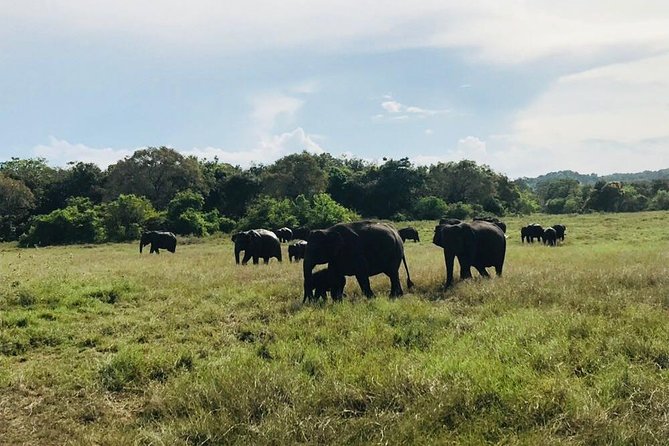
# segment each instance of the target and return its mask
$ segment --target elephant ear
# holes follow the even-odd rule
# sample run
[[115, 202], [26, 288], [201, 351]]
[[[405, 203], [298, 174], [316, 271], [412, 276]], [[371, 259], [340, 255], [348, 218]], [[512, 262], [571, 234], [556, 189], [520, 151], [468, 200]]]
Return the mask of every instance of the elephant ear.
[[434, 244], [443, 248], [442, 241], [441, 225], [436, 225], [434, 230], [433, 243]]
[[468, 253], [473, 262], [476, 257], [476, 239], [477, 237], [475, 232], [470, 225], [466, 224], [461, 227], [464, 252]]

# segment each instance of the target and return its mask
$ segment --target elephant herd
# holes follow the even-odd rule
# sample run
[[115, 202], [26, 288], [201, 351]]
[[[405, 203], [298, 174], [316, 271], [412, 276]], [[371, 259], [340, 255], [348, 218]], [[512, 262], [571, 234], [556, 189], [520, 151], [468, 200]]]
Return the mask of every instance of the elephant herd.
[[535, 239], [539, 242], [553, 247], [557, 246], [557, 240], [565, 241], [566, 225], [558, 224], [545, 228], [535, 222], [531, 224], [521, 228], [521, 243], [527, 242], [528, 243], [533, 243]]
[[[383, 273], [390, 279], [390, 296], [395, 297], [404, 295], [398, 271], [403, 263], [407, 276], [407, 288], [413, 287], [404, 253], [405, 240], [421, 241], [415, 228], [409, 227], [398, 230], [388, 223], [372, 221], [361, 221], [351, 223], [339, 223], [326, 229], [310, 230], [306, 228], [282, 228], [275, 230], [257, 229], [239, 232], [233, 235], [235, 262], [240, 265], [240, 255], [244, 250], [241, 265], [246, 265], [251, 258], [254, 264], [258, 264], [261, 258], [266, 265], [272, 257], [282, 262], [281, 242], [290, 242], [288, 249], [289, 261], [303, 260], [304, 297], [303, 302], [325, 299], [328, 291], [335, 302], [342, 299], [347, 276], [355, 276], [364, 296], [373, 297], [369, 277]], [[482, 277], [490, 277], [485, 268], [493, 267], [497, 276], [502, 275], [506, 251], [506, 224], [496, 218], [476, 218], [469, 222], [453, 219], [443, 219], [435, 226], [432, 243], [443, 249], [446, 272], [446, 288], [453, 284], [454, 261], [456, 257], [460, 266], [460, 280], [472, 278], [471, 267], [475, 268]], [[551, 246], [557, 246], [557, 240], [564, 240], [566, 227], [559, 224], [546, 228], [534, 223], [521, 228], [521, 242], [533, 243], [535, 239]], [[140, 242], [140, 254], [147, 244], [151, 245], [150, 253], [159, 253], [159, 249], [166, 249], [174, 254], [176, 247], [176, 237], [171, 232], [149, 231], [142, 234]], [[314, 272], [316, 265], [328, 264], [326, 268]]]

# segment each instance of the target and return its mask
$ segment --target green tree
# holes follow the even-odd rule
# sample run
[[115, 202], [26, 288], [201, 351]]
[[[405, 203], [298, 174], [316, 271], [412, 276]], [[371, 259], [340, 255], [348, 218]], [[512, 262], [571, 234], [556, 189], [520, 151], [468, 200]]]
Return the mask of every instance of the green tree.
[[314, 195], [325, 191], [327, 184], [327, 176], [324, 170], [320, 167], [318, 157], [305, 151], [299, 154], [291, 154], [280, 159], [266, 169], [262, 177], [263, 189], [264, 193], [275, 198], [294, 198], [301, 194], [310, 197]]
[[109, 167], [105, 197], [112, 200], [121, 194], [131, 194], [147, 197], [157, 209], [164, 209], [171, 199], [180, 191], [190, 189], [200, 192], [206, 193], [206, 186], [199, 162], [193, 157], [185, 157], [173, 149], [165, 147], [148, 147], [150, 148], [135, 151], [133, 155]]
[[35, 206], [35, 199], [30, 189], [21, 181], [0, 174], [0, 240], [4, 241], [16, 239], [24, 229], [31, 212]]
[[101, 207], [101, 214], [107, 240], [112, 241], [119, 241], [134, 240], [138, 238], [143, 230], [150, 229], [160, 229], [155, 227], [150, 227], [152, 222], [155, 222], [159, 216], [148, 199], [132, 195], [126, 195], [122, 194], [115, 200], [107, 203]]
[[441, 198], [433, 196], [427, 196], [419, 199], [414, 209], [414, 216], [419, 219], [439, 219], [448, 214], [449, 208], [448, 204]]
[[27, 234], [21, 237], [20, 242], [22, 246], [41, 246], [80, 243], [96, 243], [104, 240], [104, 231], [101, 220], [90, 199], [83, 197], [74, 197], [68, 200], [66, 208], [55, 210], [48, 214], [35, 217]]

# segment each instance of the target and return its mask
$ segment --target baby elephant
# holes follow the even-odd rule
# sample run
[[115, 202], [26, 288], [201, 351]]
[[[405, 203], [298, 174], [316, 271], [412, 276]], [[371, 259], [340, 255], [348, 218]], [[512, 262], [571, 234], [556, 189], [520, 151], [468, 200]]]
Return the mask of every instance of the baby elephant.
[[311, 284], [313, 296], [313, 301], [318, 301], [322, 296], [323, 300], [327, 300], [327, 292], [332, 293], [333, 290], [342, 290], [345, 286], [346, 280], [345, 276], [343, 276], [336, 278], [331, 277], [327, 267], [312, 274], [312, 279]]
[[409, 227], [403, 228], [398, 231], [399, 234], [403, 242], [409, 239], [414, 241], [415, 242], [419, 242], [420, 240], [418, 232], [415, 228], [414, 228], [410, 226]]

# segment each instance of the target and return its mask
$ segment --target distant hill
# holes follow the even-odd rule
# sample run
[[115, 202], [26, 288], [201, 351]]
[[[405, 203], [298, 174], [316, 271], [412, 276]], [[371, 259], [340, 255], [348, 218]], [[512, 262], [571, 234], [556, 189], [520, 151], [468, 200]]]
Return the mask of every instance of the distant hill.
[[669, 168], [656, 171], [645, 171], [637, 173], [617, 173], [601, 176], [593, 173], [589, 174], [582, 174], [574, 171], [568, 170], [552, 172], [533, 178], [526, 177], [522, 178], [531, 188], [535, 188], [537, 184], [543, 181], [561, 179], [574, 179], [578, 181], [582, 184], [595, 184], [598, 180], [609, 181], [636, 182], [649, 181], [661, 179], [669, 179]]

